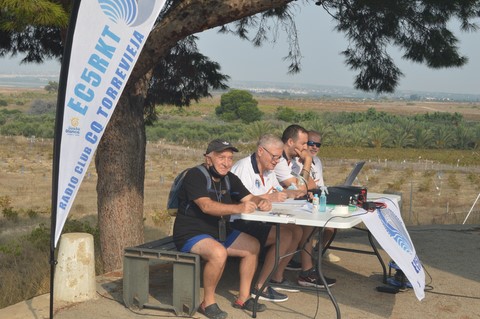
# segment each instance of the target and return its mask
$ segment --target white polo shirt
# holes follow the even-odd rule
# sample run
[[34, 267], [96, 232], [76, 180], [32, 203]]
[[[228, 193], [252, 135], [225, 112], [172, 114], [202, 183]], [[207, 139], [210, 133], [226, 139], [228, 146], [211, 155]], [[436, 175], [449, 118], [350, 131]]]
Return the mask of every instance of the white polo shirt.
[[263, 171], [263, 180], [259, 171], [258, 166], [254, 152], [252, 155], [244, 158], [236, 162], [232, 167], [231, 172], [238, 176], [246, 188], [254, 195], [258, 196], [266, 194], [271, 192], [278, 187], [282, 188], [277, 179], [273, 171]]
[[275, 167], [274, 172], [275, 170], [276, 177], [277, 179], [280, 183], [293, 177], [292, 172], [298, 175], [300, 172], [303, 165], [300, 166], [297, 157], [292, 160], [289, 163], [286, 157], [285, 153], [284, 152], [282, 157]]

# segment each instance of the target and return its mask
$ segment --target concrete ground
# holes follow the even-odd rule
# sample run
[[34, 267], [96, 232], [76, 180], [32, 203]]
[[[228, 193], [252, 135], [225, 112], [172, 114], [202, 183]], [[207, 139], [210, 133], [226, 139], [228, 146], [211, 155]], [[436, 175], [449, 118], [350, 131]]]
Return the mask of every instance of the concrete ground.
[[[331, 290], [339, 305], [341, 318], [406, 318], [465, 319], [480, 318], [480, 225], [441, 225], [408, 227], [413, 242], [426, 271], [427, 292], [424, 300], [418, 301], [412, 290], [391, 294], [378, 292], [375, 288], [383, 285], [381, 268], [375, 256], [338, 251], [332, 251], [341, 258], [341, 262], [334, 264], [325, 262], [323, 268], [326, 275], [337, 279], [337, 283]], [[147, 309], [129, 310], [122, 304], [122, 275], [121, 271], [97, 277], [97, 299], [75, 304], [54, 303], [54, 318], [62, 319], [143, 318], [163, 318], [176, 317], [173, 312]], [[288, 293], [289, 301], [277, 304], [266, 302], [268, 308], [266, 312], [258, 313], [257, 318], [338, 318], [332, 303], [324, 291]], [[49, 318], [49, 294], [0, 309], [0, 319], [38, 319]], [[229, 318], [251, 318], [251, 314], [231, 307], [230, 303], [234, 300], [238, 283], [236, 263], [230, 262], [217, 290], [217, 301], [221, 309], [229, 312]], [[170, 265], [156, 265], [151, 267], [151, 288], [152, 298], [168, 303], [172, 274]], [[352, 230], [343, 230], [338, 233], [335, 245], [362, 249], [369, 248], [365, 233]], [[287, 271], [286, 276], [292, 280], [296, 280], [297, 272]], [[387, 263], [390, 258], [381, 250], [384, 259]], [[196, 313], [192, 318], [204, 318], [202, 314]]]

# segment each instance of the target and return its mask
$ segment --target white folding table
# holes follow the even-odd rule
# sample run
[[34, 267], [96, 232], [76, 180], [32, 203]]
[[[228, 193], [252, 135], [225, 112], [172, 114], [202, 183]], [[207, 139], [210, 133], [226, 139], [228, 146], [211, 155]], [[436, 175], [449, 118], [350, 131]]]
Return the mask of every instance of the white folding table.
[[[251, 221], [265, 222], [274, 224], [276, 228], [276, 243], [275, 264], [272, 271], [259, 291], [263, 291], [270, 280], [271, 277], [278, 267], [279, 260], [284, 256], [279, 256], [280, 224], [293, 224], [301, 226], [309, 226], [321, 228], [324, 227], [330, 227], [336, 229], [349, 229], [354, 227], [362, 222], [360, 215], [367, 212], [363, 209], [355, 207], [349, 207], [349, 211], [347, 215], [336, 215], [333, 207], [329, 206], [326, 212], [322, 213], [318, 212], [312, 213], [311, 208], [311, 204], [304, 200], [290, 200], [280, 203], [272, 203], [272, 210], [268, 212], [256, 211], [252, 213], [245, 213], [236, 215], [232, 215], [232, 219], [241, 219]], [[337, 318], [341, 317], [340, 310], [337, 303], [326, 282], [321, 269], [321, 257], [324, 250], [318, 249], [317, 267], [318, 273], [336, 310]], [[370, 243], [373, 249], [373, 252], [358, 250], [344, 249], [336, 247], [332, 249], [346, 250], [359, 253], [375, 254], [382, 265], [385, 278], [386, 274], [386, 269], [370, 234], [368, 231]], [[251, 317], [256, 318], [256, 306]], [[258, 294], [254, 301], [258, 303]], [[325, 248], [331, 244], [332, 238]]]

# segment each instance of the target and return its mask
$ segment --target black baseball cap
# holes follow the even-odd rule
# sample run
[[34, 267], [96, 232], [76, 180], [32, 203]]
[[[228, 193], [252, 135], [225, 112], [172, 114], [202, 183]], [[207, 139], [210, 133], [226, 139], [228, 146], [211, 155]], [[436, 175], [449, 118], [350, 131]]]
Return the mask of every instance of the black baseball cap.
[[214, 139], [209, 143], [205, 154], [208, 154], [212, 152], [220, 152], [227, 149], [230, 149], [235, 152], [238, 152], [238, 149], [231, 144], [230, 142], [220, 139]]

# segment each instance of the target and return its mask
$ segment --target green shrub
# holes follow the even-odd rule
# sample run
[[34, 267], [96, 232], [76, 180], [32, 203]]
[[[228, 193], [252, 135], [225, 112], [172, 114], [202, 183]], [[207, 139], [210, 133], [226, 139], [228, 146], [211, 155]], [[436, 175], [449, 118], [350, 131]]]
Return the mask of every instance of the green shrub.
[[448, 185], [453, 189], [456, 190], [460, 189], [460, 184], [455, 174], [454, 173], [450, 173], [447, 180], [448, 181]]
[[429, 178], [425, 178], [420, 184], [418, 190], [420, 192], [427, 192], [431, 190], [432, 184], [432, 180]]
[[18, 256], [21, 254], [22, 250], [21, 244], [16, 241], [14, 242], [10, 242], [6, 244], [0, 244], [0, 253], [3, 254], [13, 256]]
[[29, 112], [31, 114], [39, 115], [42, 114], [55, 112], [56, 105], [55, 101], [49, 100], [42, 100], [38, 99], [33, 101], [32, 104], [31, 108]]
[[215, 114], [220, 118], [225, 121], [230, 122], [239, 119], [244, 123], [250, 123], [256, 121], [261, 120], [263, 114], [258, 108], [258, 102], [253, 98], [252, 94], [247, 91], [243, 90], [232, 90], [227, 93], [222, 94], [221, 98], [220, 105], [215, 108]]
[[18, 222], [18, 216], [19, 216], [18, 212], [11, 207], [7, 207], [2, 209], [2, 213], [5, 218], [10, 221], [17, 222]]
[[294, 119], [296, 115], [296, 113], [293, 109], [288, 107], [287, 107], [282, 106], [278, 107], [275, 113], [275, 118], [279, 120], [291, 123], [294, 122]]
[[49, 81], [47, 85], [44, 88], [46, 91], [50, 93], [54, 93], [58, 92], [59, 87], [59, 83], [55, 81]]
[[11, 202], [12, 202], [11, 198], [7, 195], [3, 196], [0, 196], [0, 208], [6, 208], [11, 207]]
[[31, 233], [26, 236], [27, 241], [29, 241], [36, 249], [41, 250], [48, 251], [48, 250], [50, 246], [50, 228], [49, 228], [43, 223], [42, 223], [34, 229]]
[[34, 219], [37, 217], [38, 217], [38, 211], [32, 209], [28, 209], [26, 213], [29, 218]]

